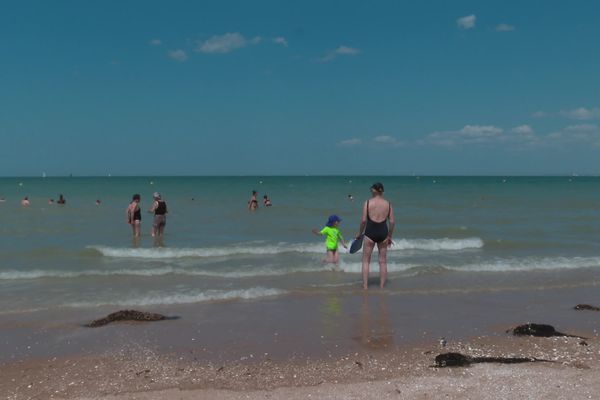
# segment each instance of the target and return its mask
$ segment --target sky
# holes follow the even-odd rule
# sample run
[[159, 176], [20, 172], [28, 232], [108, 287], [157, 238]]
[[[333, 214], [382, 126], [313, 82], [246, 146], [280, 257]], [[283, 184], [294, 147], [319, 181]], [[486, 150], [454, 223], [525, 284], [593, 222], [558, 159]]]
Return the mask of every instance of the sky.
[[0, 10], [0, 176], [117, 175], [495, 175], [600, 174], [600, 1], [514, 0], [276, 1], [39, 1], [2, 1]]

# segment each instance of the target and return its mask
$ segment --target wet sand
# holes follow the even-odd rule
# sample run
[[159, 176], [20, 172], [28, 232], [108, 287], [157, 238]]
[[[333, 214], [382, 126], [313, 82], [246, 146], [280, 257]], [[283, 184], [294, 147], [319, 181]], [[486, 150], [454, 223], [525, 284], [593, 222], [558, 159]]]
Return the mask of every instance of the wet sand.
[[[83, 324], [116, 310], [64, 310], [51, 315], [40, 313], [1, 316], [2, 348], [0, 363], [0, 393], [6, 393], [7, 399], [46, 398], [86, 399], [91, 398], [139, 399], [232, 398], [326, 398], [439, 398], [444, 393], [450, 398], [503, 398], [498, 393], [522, 394], [531, 398], [587, 398], [600, 388], [597, 380], [600, 356], [600, 312], [572, 310], [577, 303], [594, 303], [596, 287], [586, 287], [504, 291], [467, 291], [458, 293], [392, 294], [380, 291], [305, 296], [301, 294], [259, 302], [234, 302], [154, 308], [146, 310], [181, 317], [177, 320], [146, 323], [118, 323], [99, 328], [84, 328]], [[516, 356], [546, 359], [553, 363], [515, 365], [478, 364], [467, 368], [431, 368], [436, 354], [454, 350], [473, 356]], [[587, 337], [586, 345], [576, 338], [530, 338], [514, 337], [504, 331], [510, 327], [527, 322], [549, 323], [560, 331]], [[448, 339], [447, 347], [441, 348], [439, 342], [441, 335]]]

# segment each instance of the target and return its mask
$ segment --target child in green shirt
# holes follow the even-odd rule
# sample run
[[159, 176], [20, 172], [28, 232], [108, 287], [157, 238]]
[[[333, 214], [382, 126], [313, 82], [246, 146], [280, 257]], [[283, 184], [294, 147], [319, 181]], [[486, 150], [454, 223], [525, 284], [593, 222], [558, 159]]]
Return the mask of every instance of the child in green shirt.
[[333, 263], [337, 265], [339, 261], [338, 245], [340, 241], [344, 248], [348, 248], [338, 227], [342, 219], [336, 215], [331, 215], [328, 219], [326, 226], [320, 231], [313, 229], [312, 232], [316, 235], [322, 235], [326, 236], [326, 243], [327, 255], [324, 262]]

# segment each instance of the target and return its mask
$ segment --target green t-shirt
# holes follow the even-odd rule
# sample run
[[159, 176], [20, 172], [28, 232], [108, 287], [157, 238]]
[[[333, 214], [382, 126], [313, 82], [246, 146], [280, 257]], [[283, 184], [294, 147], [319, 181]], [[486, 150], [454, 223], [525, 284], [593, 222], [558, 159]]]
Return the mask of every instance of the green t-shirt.
[[340, 231], [337, 227], [333, 227], [325, 226], [320, 232], [320, 234], [326, 236], [326, 248], [329, 250], [337, 250], [339, 241], [343, 239], [342, 235]]

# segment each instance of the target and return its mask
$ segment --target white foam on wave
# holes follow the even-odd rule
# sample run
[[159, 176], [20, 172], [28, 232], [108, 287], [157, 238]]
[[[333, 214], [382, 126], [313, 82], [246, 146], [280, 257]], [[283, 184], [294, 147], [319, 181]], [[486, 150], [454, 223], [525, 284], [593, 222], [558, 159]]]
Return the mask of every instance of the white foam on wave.
[[[285, 253], [324, 253], [324, 247], [322, 243], [301, 243], [297, 244], [285, 243], [277, 244], [242, 244], [223, 247], [175, 248], [120, 248], [104, 246], [88, 246], [88, 248], [96, 250], [104, 256], [118, 258], [163, 259], [220, 257], [239, 255], [275, 255]], [[441, 239], [397, 239], [391, 247], [390, 251], [412, 250], [441, 251], [472, 249], [482, 248], [485, 244], [481, 238], [473, 238], [457, 239], [443, 238]]]
[[[417, 273], [421, 271], [429, 273], [439, 273], [445, 270], [449, 271], [466, 272], [499, 272], [553, 270], [588, 268], [595, 268], [600, 267], [600, 257], [528, 257], [524, 258], [512, 258], [487, 260], [480, 262], [453, 265], [441, 264], [431, 265], [396, 263], [388, 263], [387, 267], [389, 272], [402, 272], [409, 271]], [[341, 270], [348, 273], [361, 273], [362, 269], [362, 263], [357, 262], [355, 263], [343, 263], [339, 266]], [[379, 267], [376, 259], [371, 261], [370, 270], [377, 271]]]
[[88, 248], [94, 249], [106, 257], [125, 258], [160, 259], [189, 258], [216, 257], [221, 257], [237, 255], [272, 255], [291, 252], [312, 253], [323, 252], [323, 246], [319, 244], [289, 244], [283, 243], [276, 245], [235, 245], [224, 247], [182, 248], [118, 248], [102, 246], [88, 246]]
[[121, 299], [100, 300], [96, 302], [80, 302], [67, 304], [66, 307], [86, 308], [104, 306], [139, 306], [162, 305], [189, 304], [222, 301], [245, 300], [250, 300], [278, 296], [280, 296], [288, 292], [279, 289], [259, 287], [226, 291], [224, 290], [214, 290], [200, 291], [189, 293], [153, 293], [141, 296]]
[[481, 248], [485, 245], [482, 239], [475, 237], [476, 238], [452, 239], [448, 238], [438, 239], [402, 239], [394, 240], [394, 243], [391, 248], [392, 251], [405, 250], [417, 250], [440, 251], [456, 250], [477, 249]]
[[[263, 267], [257, 268], [247, 267], [237, 270], [208, 270], [172, 267], [170, 266], [157, 268], [137, 269], [62, 271], [42, 270], [20, 271], [14, 270], [0, 272], [0, 281], [47, 279], [70, 279], [99, 276], [124, 276], [157, 277], [168, 275], [193, 276], [229, 279], [241, 279], [258, 277], [279, 276], [308, 273], [330, 272], [332, 267], [328, 264], [309, 264], [295, 268], [275, 267]], [[417, 273], [439, 273], [444, 271], [481, 272], [499, 272], [522, 271], [571, 269], [600, 267], [600, 257], [528, 257], [522, 258], [493, 259], [454, 265], [442, 264], [427, 265], [412, 263], [388, 262], [388, 272], [402, 272], [409, 271]], [[361, 273], [363, 264], [359, 261], [353, 262], [341, 261], [340, 270], [347, 273]], [[379, 267], [376, 258], [371, 263], [371, 270], [376, 271]]]
[[495, 259], [478, 263], [473, 263], [452, 267], [445, 267], [447, 268], [459, 271], [488, 272], [532, 271], [537, 270], [549, 270], [572, 269], [600, 267], [600, 257], [526, 257], [522, 258]]
[[63, 279], [71, 279], [84, 277], [105, 276], [132, 276], [149, 277], [169, 275], [198, 276], [205, 276], [209, 277], [238, 279], [245, 278], [269, 276], [280, 276], [298, 273], [318, 272], [324, 270], [324, 267], [307, 266], [305, 267], [289, 269], [281, 268], [277, 269], [271, 268], [249, 268], [241, 270], [223, 271], [210, 271], [198, 269], [193, 269], [168, 267], [141, 269], [90, 270], [72, 271], [33, 270], [29, 271], [8, 271], [0, 272], [0, 280], [23, 280], [46, 279], [56, 278]]

